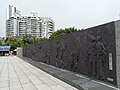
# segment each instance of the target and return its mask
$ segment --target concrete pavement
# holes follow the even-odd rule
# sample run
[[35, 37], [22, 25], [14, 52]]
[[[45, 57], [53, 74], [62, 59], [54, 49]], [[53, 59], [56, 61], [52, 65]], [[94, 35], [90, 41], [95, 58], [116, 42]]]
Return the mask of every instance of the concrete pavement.
[[54, 77], [41, 70], [34, 66], [15, 56], [10, 56], [8, 57], [0, 57], [0, 90], [79, 90], [74, 87]]

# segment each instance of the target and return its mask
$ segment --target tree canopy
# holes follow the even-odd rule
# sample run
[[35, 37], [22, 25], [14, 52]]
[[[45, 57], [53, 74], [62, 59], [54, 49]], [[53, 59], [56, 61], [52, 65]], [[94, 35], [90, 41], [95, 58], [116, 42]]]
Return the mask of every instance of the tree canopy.
[[51, 33], [50, 39], [51, 38], [55, 38], [59, 36], [60, 36], [74, 32], [79, 31], [73, 27], [71, 28], [60, 29], [55, 32]]
[[2, 39], [0, 39], [0, 45], [2, 45]]

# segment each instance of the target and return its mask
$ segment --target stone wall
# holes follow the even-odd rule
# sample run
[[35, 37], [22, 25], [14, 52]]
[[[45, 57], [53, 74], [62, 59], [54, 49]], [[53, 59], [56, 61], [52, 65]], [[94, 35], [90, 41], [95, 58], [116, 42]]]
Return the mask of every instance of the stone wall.
[[116, 27], [115, 32], [116, 36], [115, 34], [116, 38], [116, 72], [117, 76], [116, 74], [117, 78], [117, 86], [120, 87], [120, 20], [115, 22], [115, 29]]
[[21, 58], [23, 57], [23, 49], [24, 48], [20, 47], [18, 48], [17, 49], [17, 56]]
[[32, 59], [39, 62], [43, 62], [57, 67], [62, 68], [78, 73], [85, 75], [89, 77], [103, 81], [117, 85], [116, 72], [116, 50], [115, 31], [115, 24], [114, 22], [110, 22], [110, 23], [105, 24], [91, 28], [77, 32], [68, 34], [63, 36], [57, 37], [59, 38], [49, 40], [45, 42], [42, 42], [25, 46], [23, 49], [23, 54], [24, 56]]

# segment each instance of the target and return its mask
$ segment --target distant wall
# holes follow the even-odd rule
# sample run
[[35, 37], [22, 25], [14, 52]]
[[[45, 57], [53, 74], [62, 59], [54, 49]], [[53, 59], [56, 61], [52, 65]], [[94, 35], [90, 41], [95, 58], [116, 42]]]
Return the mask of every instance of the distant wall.
[[110, 23], [105, 24], [91, 28], [77, 32], [73, 33], [58, 37], [59, 38], [49, 40], [45, 42], [42, 42], [25, 46], [23, 49], [23, 56], [27, 57], [39, 62], [43, 62], [57, 67], [62, 68], [78, 73], [85, 75], [89, 77], [110, 83], [114, 84], [115, 85], [117, 84], [116, 79], [116, 51], [115, 32], [115, 26], [114, 22], [110, 22]]
[[21, 58], [22, 56], [23, 58], [23, 49], [24, 48], [21, 47], [17, 48], [17, 56]]

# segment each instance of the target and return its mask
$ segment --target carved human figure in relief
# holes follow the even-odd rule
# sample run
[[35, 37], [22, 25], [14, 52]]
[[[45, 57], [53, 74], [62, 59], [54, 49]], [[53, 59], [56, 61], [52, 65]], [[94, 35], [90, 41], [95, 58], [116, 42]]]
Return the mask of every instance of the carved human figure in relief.
[[45, 63], [49, 64], [50, 62], [50, 52], [48, 51], [49, 52], [45, 52], [44, 57], [44, 63]]
[[65, 64], [63, 60], [63, 54], [67, 46], [68, 45], [63, 45], [65, 44], [58, 42], [60, 41], [57, 41], [56, 46], [56, 66], [57, 66], [61, 68], [65, 68], [66, 65]]
[[71, 64], [71, 71], [77, 72], [76, 71], [78, 70], [78, 66], [79, 56], [79, 52], [77, 51], [73, 51], [71, 54], [72, 59]]
[[87, 71], [89, 76], [100, 79], [101, 80], [105, 79], [104, 71], [103, 68], [103, 64], [105, 61], [105, 59], [107, 55], [107, 51], [104, 44], [102, 42], [102, 38], [99, 36], [96, 37], [92, 35], [89, 36], [90, 41], [89, 44], [90, 42], [89, 48], [87, 50], [87, 57], [86, 55], [87, 61], [86, 60], [87, 66]]

